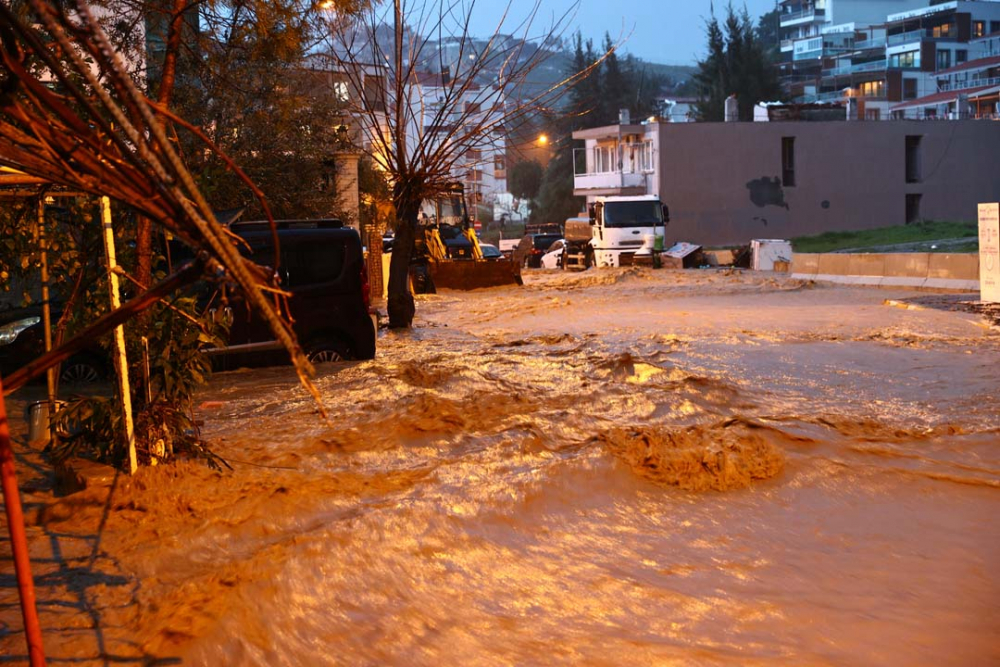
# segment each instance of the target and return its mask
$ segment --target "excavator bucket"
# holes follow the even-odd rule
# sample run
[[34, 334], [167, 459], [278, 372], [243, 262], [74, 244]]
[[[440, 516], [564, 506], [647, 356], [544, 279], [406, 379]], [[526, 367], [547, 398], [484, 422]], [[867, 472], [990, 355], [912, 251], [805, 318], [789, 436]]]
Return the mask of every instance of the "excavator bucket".
[[523, 284], [520, 271], [520, 264], [507, 259], [496, 260], [460, 260], [428, 261], [428, 269], [434, 288], [469, 290], [488, 287]]

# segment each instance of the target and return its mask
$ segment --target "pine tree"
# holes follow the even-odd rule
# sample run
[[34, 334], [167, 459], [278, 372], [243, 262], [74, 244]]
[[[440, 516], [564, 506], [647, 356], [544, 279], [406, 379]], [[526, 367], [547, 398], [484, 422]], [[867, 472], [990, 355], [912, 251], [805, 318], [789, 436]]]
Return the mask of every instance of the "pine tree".
[[754, 107], [758, 102], [778, 99], [780, 91], [776, 72], [746, 10], [738, 14], [729, 4], [725, 24], [725, 35], [713, 13], [707, 24], [708, 56], [698, 63], [699, 70], [694, 77], [699, 100], [696, 106], [697, 119], [704, 121], [724, 121], [725, 99], [732, 94], [736, 94], [740, 120], [747, 121], [752, 120]]

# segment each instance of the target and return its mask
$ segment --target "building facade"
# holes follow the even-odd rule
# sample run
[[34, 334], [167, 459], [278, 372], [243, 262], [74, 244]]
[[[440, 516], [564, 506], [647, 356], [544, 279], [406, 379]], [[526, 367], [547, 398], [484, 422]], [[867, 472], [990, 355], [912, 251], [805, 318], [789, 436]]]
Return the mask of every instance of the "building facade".
[[[844, 102], [853, 98], [858, 118], [872, 120], [912, 117], [910, 101], [929, 97], [939, 92], [937, 74], [986, 55], [991, 35], [1000, 36], [1000, 3], [995, 0], [969, 0], [900, 2], [862, 3], [883, 10], [896, 3], [896, 10], [877, 19], [855, 17], [848, 23], [813, 22], [818, 35], [792, 38], [783, 43], [782, 79], [789, 98], [802, 102]], [[824, 12], [823, 19], [831, 19], [829, 12]]]
[[[1000, 124], [978, 120], [957, 120], [945, 122], [907, 121], [871, 123], [842, 121], [743, 123], [655, 123], [594, 128], [574, 133], [574, 138], [586, 142], [579, 154], [574, 193], [591, 201], [597, 196], [655, 194], [671, 207], [671, 219], [666, 241], [686, 241], [702, 245], [744, 244], [755, 238], [788, 238], [840, 230], [852, 230], [897, 225], [924, 219], [975, 220], [978, 203], [1000, 200]], [[654, 151], [651, 165], [640, 156], [642, 149]]]

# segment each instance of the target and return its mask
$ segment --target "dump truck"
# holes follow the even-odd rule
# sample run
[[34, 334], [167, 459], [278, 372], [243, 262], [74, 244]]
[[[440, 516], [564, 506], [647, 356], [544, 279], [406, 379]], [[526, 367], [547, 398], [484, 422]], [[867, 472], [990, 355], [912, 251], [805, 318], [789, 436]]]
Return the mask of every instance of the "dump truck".
[[452, 188], [436, 198], [423, 201], [418, 216], [418, 223], [413, 256], [410, 265], [411, 284], [415, 293], [434, 293], [437, 288], [460, 289], [464, 290], [506, 285], [522, 285], [520, 265], [508, 259], [485, 260], [479, 246], [479, 242], [468, 214], [462, 184], [455, 184]]
[[587, 215], [568, 219], [564, 224], [565, 247], [561, 264], [564, 269], [573, 268], [587, 269], [592, 266], [609, 267], [631, 265], [637, 261], [637, 256], [651, 258], [662, 249], [665, 226], [669, 221], [669, 209], [656, 195], [618, 196], [599, 197], [589, 206]]

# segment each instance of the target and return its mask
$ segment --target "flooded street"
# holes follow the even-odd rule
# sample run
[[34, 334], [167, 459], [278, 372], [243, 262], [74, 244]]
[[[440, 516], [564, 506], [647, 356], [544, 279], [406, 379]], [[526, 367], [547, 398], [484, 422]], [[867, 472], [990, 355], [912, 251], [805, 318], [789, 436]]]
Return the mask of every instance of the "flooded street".
[[[882, 300], [915, 297], [916, 292], [819, 286], [752, 272], [655, 271], [627, 268], [580, 273], [529, 272], [525, 287], [420, 296], [414, 330], [382, 333], [375, 361], [320, 366], [317, 381], [330, 417], [325, 424], [288, 367], [219, 374], [198, 399], [206, 437], [234, 469], [218, 474], [195, 462], [143, 470], [134, 480], [118, 479], [111, 496], [90, 490], [60, 499], [32, 486], [34, 472], [19, 462], [47, 654], [53, 664], [330, 665], [983, 665], [1000, 663], [1000, 338], [971, 313], [893, 308]], [[0, 609], [0, 663], [25, 654], [9, 547], [4, 531]], [[22, 397], [7, 404], [23, 450]]]

